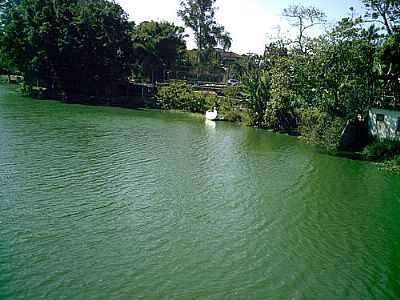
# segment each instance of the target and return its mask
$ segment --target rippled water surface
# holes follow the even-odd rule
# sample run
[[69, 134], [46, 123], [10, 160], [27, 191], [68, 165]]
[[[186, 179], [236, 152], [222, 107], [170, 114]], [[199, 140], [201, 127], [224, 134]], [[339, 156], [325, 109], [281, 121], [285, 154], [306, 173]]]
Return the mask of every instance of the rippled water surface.
[[400, 177], [381, 170], [373, 164], [324, 155], [294, 138], [225, 123], [209, 124], [188, 115], [69, 105], [51, 101], [40, 101], [22, 97], [7, 87], [0, 86], [0, 299], [400, 299]]

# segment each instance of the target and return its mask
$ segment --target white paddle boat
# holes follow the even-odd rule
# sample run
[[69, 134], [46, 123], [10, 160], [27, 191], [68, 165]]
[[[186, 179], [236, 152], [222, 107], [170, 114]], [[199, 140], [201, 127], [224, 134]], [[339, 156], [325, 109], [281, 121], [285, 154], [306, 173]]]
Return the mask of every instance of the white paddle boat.
[[217, 119], [218, 115], [218, 113], [215, 107], [214, 106], [214, 110], [212, 111], [208, 111], [206, 112], [206, 116], [205, 116], [207, 120], [209, 120], [213, 121]]

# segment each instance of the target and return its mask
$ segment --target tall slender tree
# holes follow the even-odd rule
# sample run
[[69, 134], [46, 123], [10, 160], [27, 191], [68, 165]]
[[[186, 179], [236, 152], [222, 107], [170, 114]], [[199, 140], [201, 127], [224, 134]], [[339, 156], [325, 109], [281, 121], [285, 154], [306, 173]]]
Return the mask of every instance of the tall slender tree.
[[224, 26], [217, 23], [215, 14], [216, 10], [215, 4], [216, 0], [182, 0], [180, 4], [182, 6], [178, 11], [178, 16], [181, 17], [187, 27], [191, 29], [194, 33], [196, 42], [199, 52], [199, 63], [204, 63], [204, 50], [209, 50], [219, 45], [225, 48], [230, 48], [231, 42], [231, 37], [225, 30]]

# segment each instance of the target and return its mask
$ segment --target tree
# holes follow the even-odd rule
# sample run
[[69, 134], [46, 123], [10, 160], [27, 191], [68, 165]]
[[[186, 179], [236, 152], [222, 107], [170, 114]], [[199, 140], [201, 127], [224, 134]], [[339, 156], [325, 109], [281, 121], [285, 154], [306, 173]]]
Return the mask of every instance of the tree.
[[21, 2], [23, 0], [0, 0], [0, 32], [3, 32], [5, 24], [9, 23], [11, 19], [12, 15], [12, 13], [17, 7]]
[[383, 25], [386, 31], [389, 36], [393, 35], [397, 28], [400, 24], [400, 0], [362, 0], [367, 10], [365, 17], [367, 21], [372, 22], [377, 22]]
[[0, 12], [1, 14], [10, 13], [12, 9], [13, 9], [18, 5], [20, 4], [22, 0], [0, 0]]
[[265, 47], [264, 56], [268, 58], [266, 59], [271, 59], [275, 57], [286, 56], [288, 56], [288, 50], [286, 46], [285, 45], [284, 41], [280, 40], [275, 41], [277, 42], [272, 42], [266, 45]]
[[172, 70], [176, 68], [177, 63], [182, 57], [186, 48], [184, 28], [176, 26], [173, 23], [149, 21], [151, 22], [144, 22], [134, 28], [132, 38], [137, 58], [137, 63], [142, 66], [144, 71], [148, 77], [158, 81], [166, 79], [166, 70]]
[[79, 95], [101, 96], [111, 93], [113, 82], [126, 79], [129, 74], [129, 64], [132, 47], [130, 36], [131, 25], [125, 12], [116, 3], [104, 0], [88, 0], [84, 1], [76, 0], [23, 0], [14, 11], [10, 20], [5, 26], [2, 41], [2, 49], [12, 63], [22, 72], [28, 85], [35, 83], [45, 87], [52, 93], [57, 94], [61, 92], [66, 99]]
[[219, 43], [224, 51], [225, 51], [229, 50], [232, 46], [232, 39], [230, 33], [226, 32], [218, 37], [218, 39]]
[[197, 46], [199, 50], [199, 63], [203, 63], [205, 58], [203, 57], [204, 53], [203, 50], [208, 50], [212, 49], [218, 45], [222, 45], [223, 49], [229, 49], [231, 45], [231, 36], [226, 32], [224, 27], [216, 22], [215, 14], [216, 10], [215, 5], [216, 0], [182, 0], [180, 4], [181, 6], [180, 10], [178, 10], [178, 16], [181, 17], [187, 27], [191, 29], [194, 33]]
[[10, 83], [11, 79], [11, 75], [16, 71], [12, 64], [6, 55], [0, 50], [0, 74], [4, 74], [8, 76], [8, 80]]
[[400, 32], [399, 32], [389, 38], [386, 42], [383, 48], [382, 58], [381, 56], [382, 61], [386, 66], [386, 70], [387, 74], [391, 74], [395, 75], [400, 76]]
[[[60, 37], [62, 41], [66, 41], [65, 46], [61, 48], [61, 58], [65, 57], [74, 68], [69, 68], [65, 61], [59, 65], [67, 70], [65, 78], [69, 80], [76, 77], [76, 74], [80, 74], [82, 78], [78, 78], [89, 88], [85, 92], [93, 95], [93, 93], [109, 93], [105, 89], [110, 89], [113, 82], [126, 80], [130, 72], [130, 66], [131, 56], [133, 52], [130, 34], [133, 25], [128, 20], [128, 16], [120, 6], [114, 2], [103, 0], [87, 0], [85, 1], [78, 1], [77, 5], [73, 8], [73, 27], [69, 29], [69, 26], [63, 27], [61, 32], [65, 32], [68, 34]], [[74, 84], [79, 85], [74, 79]], [[100, 87], [104, 87], [103, 91]]]
[[[313, 95], [308, 94], [306, 99], [305, 97], [306, 92], [312, 90], [303, 71], [305, 58], [299, 55], [293, 56], [289, 56], [283, 52], [269, 53], [268, 57], [269, 57], [271, 61], [270, 69], [271, 77], [271, 98], [268, 104], [266, 115], [266, 123], [269, 128], [280, 131], [291, 131], [297, 127], [297, 119], [296, 110], [302, 103], [303, 105], [308, 101], [313, 101]], [[299, 86], [305, 87], [303, 91], [299, 87]]]
[[11, 73], [15, 71], [15, 70], [11, 61], [4, 52], [2, 45], [3, 44], [2, 39], [3, 39], [4, 27], [10, 20], [12, 12], [17, 6], [20, 2], [20, 0], [0, 0], [0, 74], [7, 74], [10, 82], [10, 77]]
[[298, 45], [299, 52], [306, 54], [309, 52], [309, 38], [306, 34], [312, 27], [326, 23], [326, 14], [317, 8], [313, 7], [306, 7], [299, 5], [293, 5], [283, 10], [283, 16], [284, 16], [292, 20], [292, 25], [298, 27], [298, 34], [294, 43]]
[[384, 80], [383, 95], [390, 96], [383, 100], [387, 103], [381, 103], [384, 105], [398, 106], [400, 102], [400, 40], [400, 32], [399, 32], [388, 38], [383, 46], [382, 50], [380, 54], [380, 60], [383, 64], [379, 77]]

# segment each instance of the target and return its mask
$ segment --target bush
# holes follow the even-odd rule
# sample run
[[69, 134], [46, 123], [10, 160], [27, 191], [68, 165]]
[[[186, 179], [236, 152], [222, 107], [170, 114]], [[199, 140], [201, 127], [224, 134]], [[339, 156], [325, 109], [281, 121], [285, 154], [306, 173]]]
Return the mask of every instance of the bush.
[[390, 140], [386, 140], [382, 141], [376, 141], [369, 145], [365, 148], [363, 153], [367, 159], [379, 161], [395, 160], [396, 164], [400, 164], [400, 141]]
[[164, 110], [168, 110], [173, 109], [186, 111], [196, 113], [205, 113], [209, 109], [217, 105], [218, 100], [216, 96], [212, 95], [208, 95], [204, 93], [195, 91], [183, 81], [174, 81], [167, 85], [162, 87], [157, 91], [156, 98], [158, 104], [160, 108]]
[[249, 115], [250, 125], [256, 127], [263, 128], [267, 127], [266, 120], [266, 114], [268, 103], [271, 98], [271, 74], [256, 60], [248, 62], [250, 63], [245, 70], [241, 77], [241, 84], [242, 92], [245, 98], [244, 102], [246, 103]]
[[293, 131], [297, 128], [298, 122], [298, 118], [295, 107], [294, 101], [287, 97], [273, 97], [268, 104], [265, 118], [267, 127], [277, 131], [284, 132], [289, 132]]
[[342, 133], [345, 126], [345, 120], [341, 118], [337, 117], [332, 117], [327, 112], [323, 112], [316, 108], [298, 109], [298, 113], [300, 117], [300, 131], [303, 136], [310, 142], [320, 144], [324, 146], [329, 150], [335, 150], [339, 147]]
[[220, 114], [223, 120], [234, 122], [239, 122], [247, 124], [250, 124], [250, 119], [248, 114], [245, 110], [240, 107], [240, 87], [234, 86], [225, 88], [225, 97], [219, 97], [218, 105], [217, 106]]
[[250, 120], [248, 116], [249, 115], [242, 111], [241, 111], [238, 109], [232, 109], [234, 110], [224, 111], [220, 114], [222, 115], [224, 120], [232, 122], [238, 122], [247, 124], [250, 123]]

